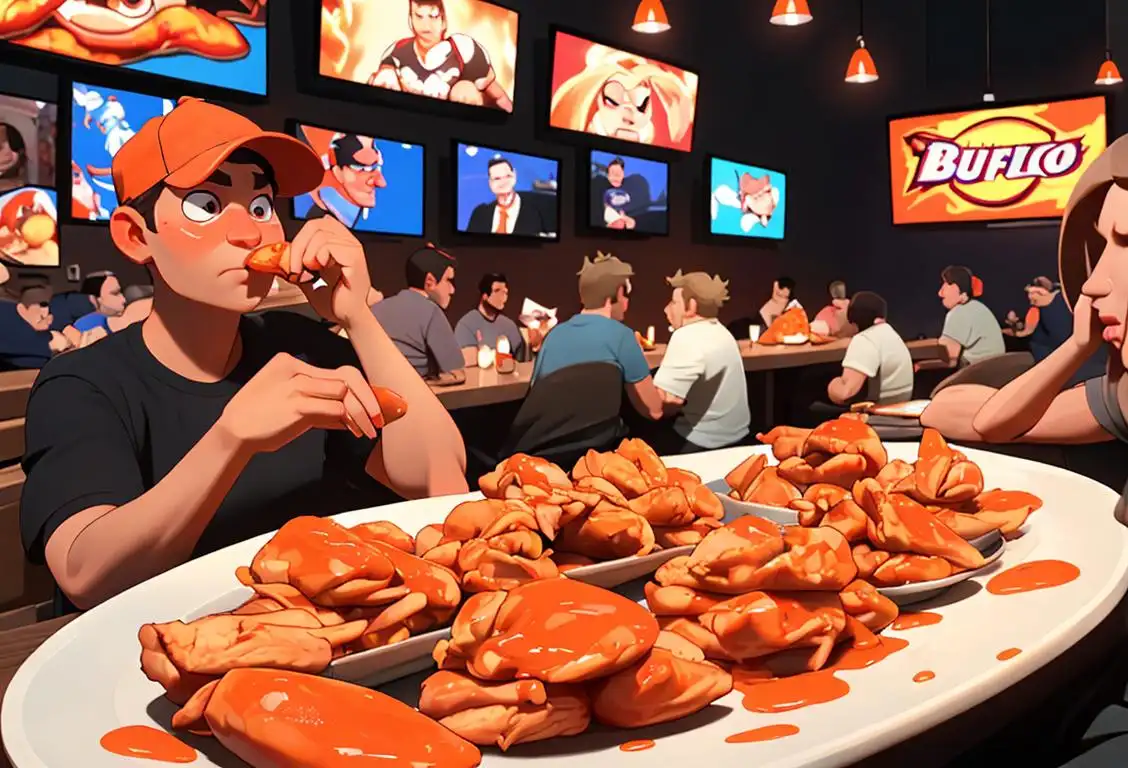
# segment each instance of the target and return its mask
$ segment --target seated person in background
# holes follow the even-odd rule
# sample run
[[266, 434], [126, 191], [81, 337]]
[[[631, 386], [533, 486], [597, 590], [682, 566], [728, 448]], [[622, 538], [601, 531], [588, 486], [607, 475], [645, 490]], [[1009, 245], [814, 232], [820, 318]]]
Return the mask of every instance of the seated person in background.
[[665, 412], [678, 414], [672, 426], [677, 439], [653, 446], [662, 454], [689, 453], [722, 448], [740, 443], [748, 434], [750, 419], [749, 403], [742, 355], [736, 339], [717, 318], [720, 308], [728, 299], [727, 282], [703, 272], [683, 274], [680, 270], [666, 281], [672, 288], [672, 298], [665, 308], [666, 318], [674, 329], [661, 364], [653, 380], [662, 398]]
[[[58, 357], [39, 374], [28, 402], [20, 527], [29, 561], [47, 564], [64, 595], [84, 609], [202, 554], [275, 529], [297, 515], [331, 515], [367, 505], [376, 489], [365, 487], [376, 480], [404, 498], [466, 493], [464, 444], [447, 411], [397, 350], [365, 304], [370, 281], [363, 247], [343, 225], [329, 217], [305, 222], [288, 245], [286, 271], [302, 278], [299, 286], [315, 313], [348, 329], [349, 341], [331, 334], [322, 323], [289, 311], [253, 313], [268, 294], [273, 276], [243, 268], [250, 251], [286, 241], [275, 197], [307, 193], [319, 184], [324, 172], [319, 157], [301, 141], [265, 133], [247, 118], [208, 102], [184, 97], [168, 114], [150, 119], [113, 157], [112, 176], [119, 201], [108, 222], [111, 239], [125, 258], [149, 269], [156, 289], [151, 316], [84, 349]], [[380, 430], [381, 412], [373, 385], [398, 393], [409, 404], [405, 416]]]
[[109, 318], [109, 332], [117, 332], [137, 322], [145, 320], [151, 312], [153, 300], [153, 286], [132, 285], [125, 288], [123, 293], [126, 301], [125, 310], [118, 316]]
[[[1059, 285], [1046, 277], [1036, 277], [1026, 288], [1031, 307], [1024, 329], [1015, 335], [1029, 337], [1030, 350], [1035, 362], [1040, 362], [1068, 340], [1073, 331], [1073, 316], [1061, 292]], [[1094, 355], [1083, 364], [1068, 382], [1066, 386], [1103, 375], [1107, 364], [1107, 352], [1102, 345]], [[1030, 325], [1031, 318], [1035, 322]]]
[[646, 418], [657, 420], [663, 416], [663, 402], [650, 374], [650, 368], [632, 330], [622, 322], [629, 305], [633, 272], [631, 266], [614, 256], [598, 253], [594, 261], [585, 256], [583, 266], [579, 274], [579, 292], [583, 310], [568, 320], [555, 326], [545, 337], [534, 367], [532, 383], [558, 370], [574, 365], [592, 362], [607, 362], [615, 364], [621, 371], [629, 400], [636, 411]]
[[773, 283], [772, 296], [760, 309], [760, 316], [763, 321], [765, 328], [769, 327], [775, 319], [785, 311], [794, 307], [801, 307], [798, 301], [793, 298], [796, 284], [792, 278], [784, 276], [776, 279]]
[[911, 354], [905, 342], [887, 321], [887, 305], [884, 299], [876, 293], [864, 291], [854, 295], [849, 307], [849, 322], [855, 324], [860, 331], [851, 339], [844, 357], [842, 374], [830, 382], [827, 393], [832, 402], [840, 406], [847, 406], [860, 395], [867, 398], [873, 395], [866, 389], [872, 380], [877, 380], [876, 401], [881, 404], [901, 402], [911, 399], [914, 377]]
[[408, 287], [393, 296], [381, 300], [371, 306], [371, 311], [403, 355], [422, 377], [453, 385], [465, 380], [465, 360], [450, 323], [444, 312], [454, 293], [456, 259], [448, 253], [429, 244], [415, 252], [408, 258], [405, 271]]
[[847, 312], [850, 305], [846, 285], [843, 281], [837, 280], [828, 284], [828, 291], [831, 300], [829, 304], [820, 310], [816, 316], [811, 322], [811, 331], [825, 337], [840, 338], [852, 336], [859, 330], [848, 321]]
[[951, 266], [942, 271], [942, 285], [938, 294], [947, 311], [940, 341], [947, 351], [950, 367], [964, 366], [1004, 354], [1005, 346], [999, 324], [992, 311], [974, 297], [981, 295], [981, 288], [978, 281], [966, 267]]
[[61, 293], [57, 293], [52, 296], [50, 303], [50, 312], [53, 318], [51, 330], [62, 331], [68, 326], [73, 326], [79, 318], [84, 317], [95, 309], [95, 301], [93, 297], [79, 291], [68, 291]]
[[17, 302], [0, 301], [0, 370], [35, 369], [41, 368], [56, 354], [73, 348], [74, 344], [60, 331], [51, 330], [53, 319], [49, 309], [51, 296], [51, 286], [36, 282], [23, 285]]
[[508, 339], [511, 353], [515, 359], [522, 360], [524, 353], [524, 341], [516, 322], [503, 314], [509, 295], [508, 282], [502, 273], [486, 273], [479, 282], [479, 301], [477, 306], [465, 314], [458, 322], [454, 330], [456, 340], [462, 349], [465, 365], [471, 367], [477, 365], [477, 354], [479, 346], [483, 344], [496, 349], [498, 339], [503, 336]]
[[80, 292], [94, 298], [95, 310], [79, 318], [74, 324], [76, 329], [83, 333], [100, 327], [108, 333], [110, 329], [107, 318], [119, 316], [125, 309], [125, 298], [118, 278], [111, 271], [102, 271], [88, 274], [82, 283]]
[[1033, 279], [1024, 289], [1030, 306], [1022, 318], [1013, 310], [1009, 310], [1004, 322], [1006, 326], [1001, 332], [1006, 336], [1012, 336], [1018, 338], [1025, 338], [1033, 334], [1040, 317], [1040, 308], [1049, 304], [1055, 294], [1059, 293], [1058, 286], [1049, 278], [1042, 275]]

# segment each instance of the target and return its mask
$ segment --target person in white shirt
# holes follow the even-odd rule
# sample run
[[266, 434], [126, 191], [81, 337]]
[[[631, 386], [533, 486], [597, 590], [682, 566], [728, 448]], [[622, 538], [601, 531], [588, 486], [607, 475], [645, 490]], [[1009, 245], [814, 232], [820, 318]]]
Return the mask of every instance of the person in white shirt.
[[861, 394], [880, 403], [902, 402], [911, 399], [914, 380], [913, 364], [910, 353], [904, 341], [886, 320], [887, 305], [884, 299], [876, 293], [862, 291], [852, 298], [848, 312], [848, 320], [859, 328], [859, 333], [852, 337], [843, 361], [843, 372], [828, 385], [828, 398], [838, 406], [846, 406]]
[[717, 318], [720, 308], [728, 299], [727, 282], [703, 272], [684, 274], [679, 270], [668, 282], [672, 289], [671, 299], [664, 311], [674, 331], [654, 382], [662, 397], [665, 413], [676, 415], [668, 445], [655, 446], [660, 453], [689, 453], [726, 447], [744, 441], [749, 431], [750, 415], [743, 360], [737, 341]]

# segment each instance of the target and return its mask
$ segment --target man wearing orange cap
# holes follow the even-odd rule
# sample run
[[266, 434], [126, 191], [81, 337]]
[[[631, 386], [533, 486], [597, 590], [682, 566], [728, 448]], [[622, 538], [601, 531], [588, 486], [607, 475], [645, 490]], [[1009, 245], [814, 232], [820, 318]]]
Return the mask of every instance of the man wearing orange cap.
[[[358, 493], [371, 476], [406, 498], [466, 492], [464, 444], [448, 413], [383, 331], [366, 304], [370, 281], [362, 245], [331, 216], [307, 222], [290, 243], [282, 269], [300, 277], [302, 290], [319, 315], [347, 330], [347, 341], [299, 314], [273, 311], [246, 318], [269, 292], [273, 276], [249, 271], [243, 266], [251, 250], [286, 239], [273, 199], [309, 192], [322, 180], [323, 168], [316, 154], [297, 139], [263, 130], [238, 114], [200, 100], [184, 99], [169, 114], [151, 120], [114, 156], [112, 175], [120, 206], [111, 214], [110, 235], [125, 258], [149, 268], [155, 289], [149, 318], [48, 365], [35, 383], [28, 407], [20, 529], [30, 559], [47, 562], [64, 594], [77, 606], [88, 607], [197, 555], [276, 528], [293, 516], [331, 514], [371, 503], [371, 496]], [[370, 385], [391, 389], [408, 401], [407, 415], [380, 432], [381, 410]]]

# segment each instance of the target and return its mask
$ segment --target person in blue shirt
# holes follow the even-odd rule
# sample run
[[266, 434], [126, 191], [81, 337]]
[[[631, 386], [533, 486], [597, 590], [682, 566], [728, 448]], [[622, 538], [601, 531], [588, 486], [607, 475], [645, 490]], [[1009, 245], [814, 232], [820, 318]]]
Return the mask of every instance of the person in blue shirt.
[[573, 365], [594, 362], [610, 362], [620, 369], [627, 394], [632, 406], [644, 417], [655, 420], [663, 418], [662, 398], [653, 381], [647, 361], [633, 331], [622, 322], [629, 305], [633, 272], [631, 266], [614, 256], [598, 253], [595, 260], [585, 257], [579, 276], [579, 292], [583, 308], [580, 313], [554, 327], [545, 338], [534, 367], [532, 384], [554, 372]]
[[119, 316], [125, 309], [126, 301], [119, 280], [111, 271], [89, 273], [83, 281], [80, 291], [94, 299], [95, 310], [76, 320], [73, 326], [81, 333], [101, 328], [110, 334], [111, 330], [107, 318]]
[[[1020, 330], [1004, 329], [1003, 334], [1029, 338], [1030, 353], [1038, 364], [1069, 339], [1073, 332], [1073, 315], [1061, 293], [1060, 285], [1044, 275], [1033, 279], [1025, 288], [1032, 309], [1027, 315], [1027, 325]], [[1076, 371], [1063, 388], [1068, 388], [1080, 382], [1103, 376], [1107, 363], [1106, 349], [1102, 347]]]

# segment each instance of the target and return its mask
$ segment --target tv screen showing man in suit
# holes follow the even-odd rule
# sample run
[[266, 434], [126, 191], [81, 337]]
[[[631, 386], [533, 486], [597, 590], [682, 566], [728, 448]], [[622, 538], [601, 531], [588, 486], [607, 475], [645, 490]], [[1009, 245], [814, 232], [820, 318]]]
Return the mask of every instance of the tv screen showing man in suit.
[[457, 196], [457, 230], [462, 233], [517, 236], [556, 239], [558, 230], [558, 185], [559, 161], [552, 159], [458, 143], [456, 151], [455, 165]]
[[629, 230], [646, 234], [666, 235], [668, 231], [667, 204], [668, 168], [666, 163], [593, 150], [590, 159], [590, 200], [589, 225], [598, 229]]

